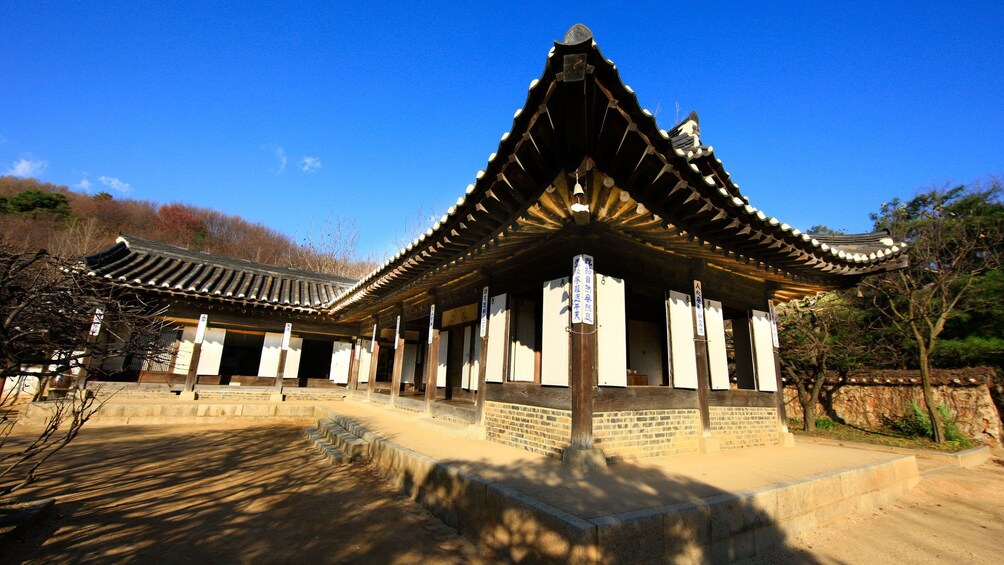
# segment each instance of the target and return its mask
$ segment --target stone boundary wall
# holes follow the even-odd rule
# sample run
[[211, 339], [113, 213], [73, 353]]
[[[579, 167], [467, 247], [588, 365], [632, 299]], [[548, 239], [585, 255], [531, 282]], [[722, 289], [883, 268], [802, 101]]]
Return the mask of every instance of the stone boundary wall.
[[[828, 382], [834, 383], [824, 386], [817, 409], [817, 418], [830, 414], [850, 425], [871, 429], [887, 426], [904, 415], [911, 400], [924, 407], [919, 371], [859, 371], [842, 378], [837, 375], [828, 376]], [[990, 393], [995, 371], [989, 367], [953, 370], [934, 369], [932, 376], [936, 401], [945, 404], [956, 419], [959, 429], [971, 439], [1000, 446], [1002, 435], [1001, 419]], [[802, 409], [797, 399], [797, 390], [793, 384], [786, 384], [784, 391], [787, 417], [802, 419]]]
[[488, 401], [485, 405], [484, 419], [487, 439], [540, 454], [561, 458], [563, 449], [569, 445], [571, 434], [571, 411], [565, 410]]
[[622, 411], [596, 413], [593, 417], [593, 434], [595, 447], [602, 449], [607, 456], [616, 459], [627, 460], [647, 457], [668, 456], [698, 453], [701, 428], [700, 412], [695, 409], [667, 409], [661, 410]]
[[726, 450], [777, 445], [780, 437], [778, 422], [777, 409], [773, 407], [729, 407], [711, 406], [709, 410], [711, 433], [712, 437], [719, 438], [721, 450]]

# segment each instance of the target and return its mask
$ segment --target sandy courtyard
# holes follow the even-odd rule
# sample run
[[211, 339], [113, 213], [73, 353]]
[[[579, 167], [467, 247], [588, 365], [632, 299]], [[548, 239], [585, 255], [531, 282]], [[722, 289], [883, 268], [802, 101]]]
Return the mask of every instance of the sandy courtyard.
[[[47, 518], [3, 547], [3, 562], [312, 563], [482, 563], [496, 560], [389, 487], [367, 465], [332, 466], [311, 452], [298, 424], [276, 423], [187, 426], [88, 428], [46, 468], [43, 479], [22, 496], [55, 496], [58, 504]], [[1000, 540], [1004, 535], [1004, 465], [995, 458], [977, 469], [948, 471], [925, 477], [919, 486], [892, 505], [867, 514], [859, 514], [787, 542], [789, 546], [756, 560], [763, 563], [996, 562], [1000, 556]]]
[[89, 428], [59, 454], [28, 494], [57, 497], [56, 509], [41, 525], [3, 549], [3, 562], [41, 562], [274, 563], [459, 563], [486, 561], [472, 545], [412, 502], [400, 496], [376, 476], [372, 467], [361, 465], [332, 466], [309, 450], [299, 424]]

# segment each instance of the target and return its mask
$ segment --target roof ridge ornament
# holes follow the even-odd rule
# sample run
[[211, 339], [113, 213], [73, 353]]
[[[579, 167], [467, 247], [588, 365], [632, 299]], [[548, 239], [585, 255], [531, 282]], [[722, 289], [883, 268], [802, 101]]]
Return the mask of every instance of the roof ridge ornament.
[[590, 29], [583, 24], [577, 23], [570, 28], [566, 33], [563, 40], [560, 43], [564, 45], [577, 45], [588, 42], [593, 40], [593, 35]]

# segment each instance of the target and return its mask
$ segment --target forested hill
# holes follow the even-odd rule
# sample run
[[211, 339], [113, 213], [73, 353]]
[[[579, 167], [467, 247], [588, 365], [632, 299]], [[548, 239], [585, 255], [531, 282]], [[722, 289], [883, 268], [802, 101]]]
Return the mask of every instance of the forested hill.
[[306, 269], [351, 277], [363, 276], [373, 265], [354, 256], [355, 233], [344, 226], [327, 226], [324, 234], [312, 235], [308, 242], [298, 243], [286, 235], [264, 225], [250, 222], [238, 216], [176, 202], [162, 205], [147, 201], [116, 198], [106, 192], [91, 194], [72, 190], [66, 186], [7, 176], [0, 176], [0, 238], [23, 250], [45, 249], [60, 257], [77, 258], [112, 245], [119, 232], [199, 250], [275, 265]]

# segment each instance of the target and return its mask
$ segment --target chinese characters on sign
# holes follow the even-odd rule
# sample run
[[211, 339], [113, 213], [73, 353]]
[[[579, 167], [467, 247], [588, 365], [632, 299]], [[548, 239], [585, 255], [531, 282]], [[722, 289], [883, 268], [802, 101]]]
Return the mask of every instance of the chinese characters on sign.
[[370, 346], [370, 353], [372, 354], [374, 351], [377, 338], [377, 325], [378, 324], [374, 323], [373, 328], [371, 341]]
[[694, 295], [695, 315], [697, 330], [697, 335], [701, 337], [705, 336], [704, 303], [701, 282], [698, 280], [694, 280]]
[[402, 316], [398, 315], [396, 321], [395, 333], [394, 342], [394, 349], [397, 350], [398, 348], [400, 336], [400, 331], [401, 317]]
[[432, 304], [430, 309], [429, 322], [428, 335], [428, 339], [427, 343], [431, 345], [433, 341], [433, 336], [435, 313], [435, 304]]
[[489, 289], [486, 285], [483, 289], [481, 305], [480, 320], [480, 336], [482, 339], [486, 336], [488, 316], [489, 296]]
[[588, 255], [579, 255], [574, 257], [573, 262], [572, 297], [572, 324], [580, 323], [594, 325], [594, 298], [595, 294], [594, 283], [594, 272], [593, 257]]
[[90, 335], [96, 337], [100, 332], [101, 327], [105, 310], [103, 306], [98, 306], [95, 310], [95, 312], [91, 328], [90, 329]]
[[772, 336], [773, 347], [778, 349], [779, 345], [778, 333], [776, 321], [774, 305], [772, 300], [769, 300], [768, 302]]
[[200, 344], [203, 342], [206, 330], [208, 318], [208, 314], [201, 314], [199, 320], [194, 341], [195, 344]]
[[283, 350], [288, 350], [290, 342], [291, 337], [291, 333], [292, 323], [286, 323], [284, 328], [283, 339], [282, 337], [281, 348]]

